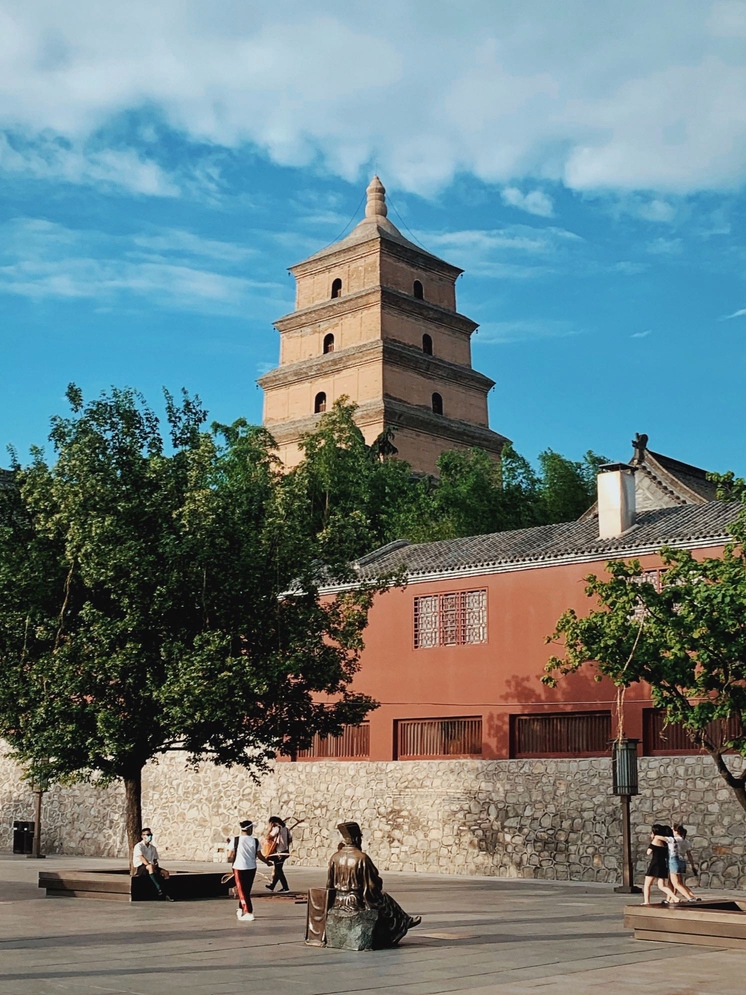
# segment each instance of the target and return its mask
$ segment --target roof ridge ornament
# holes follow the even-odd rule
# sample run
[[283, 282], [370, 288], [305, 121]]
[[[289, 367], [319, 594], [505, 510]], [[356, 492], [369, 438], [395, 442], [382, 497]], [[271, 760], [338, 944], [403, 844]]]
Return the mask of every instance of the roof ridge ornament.
[[647, 447], [649, 438], [647, 434], [642, 434], [638, 432], [635, 436], [635, 439], [631, 443], [635, 451], [631, 463], [639, 465], [645, 462], [645, 454]]
[[385, 189], [379, 177], [375, 174], [366, 190], [367, 196], [365, 212], [366, 219], [372, 219], [380, 217], [386, 218], [388, 212], [385, 199]]

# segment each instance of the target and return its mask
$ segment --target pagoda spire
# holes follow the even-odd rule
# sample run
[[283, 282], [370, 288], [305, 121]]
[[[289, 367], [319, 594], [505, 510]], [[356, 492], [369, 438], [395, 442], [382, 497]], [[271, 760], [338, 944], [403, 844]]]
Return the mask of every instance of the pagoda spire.
[[367, 219], [371, 219], [381, 217], [385, 218], [388, 214], [385, 198], [385, 189], [379, 177], [375, 174], [366, 190], [367, 196], [367, 201], [365, 211], [365, 215]]

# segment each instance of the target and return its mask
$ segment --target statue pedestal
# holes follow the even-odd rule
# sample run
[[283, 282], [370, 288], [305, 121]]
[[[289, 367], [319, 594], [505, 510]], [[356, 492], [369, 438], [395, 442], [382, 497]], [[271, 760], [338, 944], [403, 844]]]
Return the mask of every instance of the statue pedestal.
[[333, 948], [357, 951], [373, 950], [373, 934], [379, 913], [375, 910], [363, 910], [350, 913], [333, 908], [328, 911], [326, 921], [326, 945]]

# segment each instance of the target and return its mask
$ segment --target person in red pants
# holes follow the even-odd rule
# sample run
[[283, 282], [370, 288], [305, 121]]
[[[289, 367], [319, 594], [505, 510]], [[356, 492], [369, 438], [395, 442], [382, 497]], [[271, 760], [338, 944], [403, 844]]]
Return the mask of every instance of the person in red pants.
[[239, 904], [236, 915], [240, 921], [251, 921], [255, 919], [251, 897], [251, 891], [256, 873], [257, 865], [257, 858], [267, 863], [261, 852], [259, 840], [253, 836], [253, 823], [249, 820], [240, 821], [241, 835], [235, 838], [234, 846], [229, 855], [229, 859], [233, 866], [234, 878]]

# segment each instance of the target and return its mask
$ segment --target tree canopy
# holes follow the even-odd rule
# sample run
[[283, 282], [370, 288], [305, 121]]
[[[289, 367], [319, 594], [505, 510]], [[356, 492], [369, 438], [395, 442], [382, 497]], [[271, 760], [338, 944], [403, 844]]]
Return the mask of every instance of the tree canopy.
[[396, 539], [424, 542], [507, 530], [576, 519], [594, 503], [596, 495], [596, 471], [606, 459], [589, 451], [582, 461], [572, 461], [549, 449], [540, 454], [538, 472], [509, 445], [498, 462], [481, 449], [446, 451], [439, 458], [437, 476], [415, 474], [404, 460], [381, 454], [381, 445], [368, 445], [354, 421], [356, 406], [343, 398], [321, 418], [317, 429], [303, 440], [304, 459], [289, 476], [289, 484], [298, 501], [305, 503], [309, 535], [320, 536], [327, 557], [346, 555], [349, 560]]
[[499, 464], [481, 450], [443, 453], [437, 478], [415, 474], [405, 462], [392, 458], [395, 448], [388, 435], [369, 446], [354, 421], [355, 405], [338, 401], [303, 441], [304, 459], [292, 472], [280, 468], [269, 433], [244, 421], [205, 428], [206, 415], [197, 398], [166, 396], [166, 431], [142, 397], [132, 390], [116, 390], [87, 402], [74, 384], [68, 389], [69, 415], [52, 419], [52, 461], [36, 448], [27, 467], [14, 460], [12, 487], [0, 489], [0, 731], [20, 761], [43, 778], [125, 782], [129, 843], [139, 832], [142, 767], [168, 750], [181, 750], [193, 764], [205, 760], [262, 771], [271, 757], [309, 746], [313, 736], [339, 733], [343, 724], [358, 724], [376, 703], [350, 687], [358, 666], [369, 606], [376, 589], [353, 582], [348, 592], [332, 599], [319, 597], [320, 566], [347, 578], [354, 559], [397, 538], [426, 541], [532, 525], [580, 514], [593, 500], [593, 453], [577, 464], [547, 450], [537, 471], [509, 447]]
[[[729, 767], [729, 750], [746, 756], [746, 631], [746, 507], [734, 508], [733, 540], [719, 557], [696, 558], [690, 551], [665, 548], [660, 553], [664, 568], [659, 583], [647, 582], [638, 561], [613, 561], [607, 564], [608, 579], [590, 575], [586, 592], [596, 605], [585, 617], [570, 609], [562, 615], [550, 639], [564, 646], [564, 655], [550, 657], [543, 681], [553, 686], [559, 677], [588, 663], [622, 689], [640, 681], [649, 684], [654, 704], [665, 711], [666, 722], [683, 725], [694, 744], [708, 753], [741, 806], [746, 810], [746, 775]], [[728, 475], [729, 495], [743, 494], [743, 483]]]
[[124, 780], [130, 845], [139, 833], [141, 770], [148, 760], [170, 749], [180, 749], [194, 762], [205, 759], [261, 771], [270, 757], [308, 746], [314, 733], [339, 733], [342, 724], [359, 722], [376, 703], [348, 688], [357, 668], [372, 590], [361, 587], [330, 601], [317, 596], [318, 554], [337, 545], [331, 524], [319, 543], [310, 542], [307, 523], [272, 453], [272, 440], [264, 430], [238, 423], [203, 431], [205, 415], [196, 399], [167, 400], [168, 441], [163, 438], [158, 420], [138, 394], [121, 389], [86, 404], [77, 388], [69, 388], [70, 416], [53, 420], [51, 439], [57, 459], [49, 464], [37, 449], [29, 468], [14, 465], [15, 486], [0, 493], [0, 732], [21, 762], [50, 779]]

